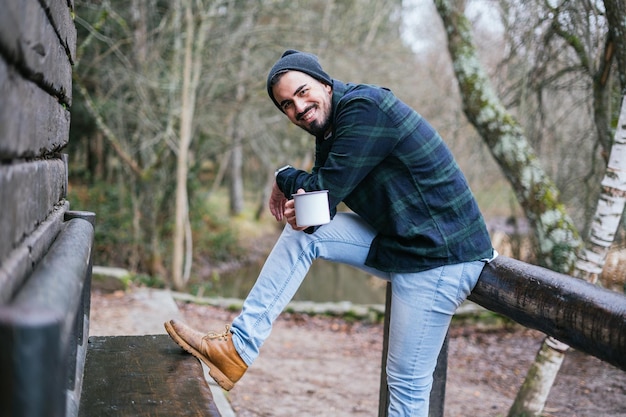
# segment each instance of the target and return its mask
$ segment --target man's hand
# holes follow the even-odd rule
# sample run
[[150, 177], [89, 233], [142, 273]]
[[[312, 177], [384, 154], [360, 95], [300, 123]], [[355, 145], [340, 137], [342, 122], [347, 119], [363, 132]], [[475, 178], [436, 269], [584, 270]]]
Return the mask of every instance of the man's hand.
[[269, 200], [269, 205], [270, 211], [277, 221], [282, 221], [284, 215], [285, 209], [285, 205], [288, 200], [287, 199], [279, 188], [276, 182], [274, 182], [271, 194]]
[[[308, 226], [300, 227], [297, 226], [296, 217], [295, 206], [295, 202], [293, 199], [286, 202], [284, 208], [284, 216], [286, 220], [291, 226], [295, 230], [302, 231], [308, 228]], [[298, 189], [297, 194], [305, 193], [305, 189]]]

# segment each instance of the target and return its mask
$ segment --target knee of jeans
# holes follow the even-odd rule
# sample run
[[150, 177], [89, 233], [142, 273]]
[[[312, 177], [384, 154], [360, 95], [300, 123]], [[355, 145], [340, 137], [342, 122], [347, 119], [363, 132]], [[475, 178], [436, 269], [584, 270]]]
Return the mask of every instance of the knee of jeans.
[[[312, 259], [323, 258], [325, 257], [324, 246], [324, 240], [313, 234], [308, 234], [301, 231], [296, 231], [292, 229], [291, 232], [285, 232], [283, 236], [283, 241], [284, 247], [289, 248], [289, 252], [297, 252], [299, 256], [303, 256]], [[288, 224], [287, 227], [291, 228]]]
[[294, 230], [288, 223], [284, 229], [280, 238], [284, 240], [291, 242], [297, 242], [301, 246], [305, 246], [316, 240], [318, 238], [313, 234], [305, 233], [304, 231], [300, 231]]

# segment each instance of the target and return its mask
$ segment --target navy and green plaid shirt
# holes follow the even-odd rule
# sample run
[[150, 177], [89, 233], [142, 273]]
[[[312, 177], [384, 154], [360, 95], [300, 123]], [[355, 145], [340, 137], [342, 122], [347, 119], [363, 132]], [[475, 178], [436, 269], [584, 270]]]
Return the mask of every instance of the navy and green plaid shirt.
[[488, 258], [492, 258], [492, 245], [482, 216], [465, 178], [441, 137], [422, 116], [402, 102], [387, 89], [369, 85], [346, 84], [333, 79], [332, 118], [332, 136], [327, 138], [316, 137], [316, 160], [311, 173], [292, 168], [282, 171], [277, 177], [277, 184], [287, 197], [301, 188], [307, 191], [329, 189], [331, 215], [335, 214], [337, 205], [342, 201], [379, 232], [372, 243], [366, 265], [388, 272], [417, 272], [439, 266]]

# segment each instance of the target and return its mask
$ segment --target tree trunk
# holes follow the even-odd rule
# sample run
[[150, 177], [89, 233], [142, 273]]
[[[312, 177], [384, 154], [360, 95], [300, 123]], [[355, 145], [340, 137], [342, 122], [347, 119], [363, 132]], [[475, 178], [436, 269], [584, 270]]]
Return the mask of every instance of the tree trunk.
[[[230, 183], [230, 214], [234, 216], [240, 215], [244, 208], [243, 160], [243, 150], [240, 113], [247, 95], [246, 80], [249, 79], [249, 73], [251, 42], [250, 35], [246, 35], [242, 42], [241, 51], [241, 61], [237, 77], [237, 84], [235, 96], [235, 105], [232, 112], [228, 129], [232, 142], [232, 147], [230, 157], [229, 171]], [[249, 33], [252, 29], [257, 9], [252, 9], [247, 13], [242, 27], [245, 33]]]
[[626, 2], [623, 0], [604, 0], [607, 20], [609, 23], [609, 28], [610, 36], [615, 46], [615, 52], [617, 63], [618, 73], [618, 77], [620, 81], [622, 95], [626, 95], [626, 19], [623, 18], [626, 16]]
[[115, 153], [120, 159], [130, 170], [134, 174], [139, 178], [142, 174], [142, 169], [138, 162], [127, 152], [124, 149], [119, 138], [115, 134], [108, 126], [97, 109], [91, 96], [80, 79], [74, 82], [79, 92], [83, 98], [83, 103], [91, 116], [93, 117], [96, 124], [103, 134], [104, 137]]
[[188, 160], [188, 153], [191, 140], [191, 133], [193, 117], [193, 109], [191, 101], [192, 93], [191, 79], [193, 46], [195, 34], [191, 1], [185, 1], [185, 40], [183, 70], [180, 130], [180, 135], [178, 147], [176, 179], [175, 222], [173, 245], [172, 272], [172, 279], [174, 287], [179, 290], [184, 289], [183, 272], [185, 237], [185, 226], [188, 215], [187, 184]]
[[[175, 221], [172, 268], [172, 281], [176, 289], [184, 289], [190, 273], [191, 249], [192, 240], [190, 236], [187, 180], [189, 168], [189, 150], [193, 133], [193, 125], [196, 102], [196, 92], [198, 87], [201, 70], [202, 55], [207, 31], [208, 17], [204, 10], [197, 10], [199, 16], [194, 16], [193, 4], [192, 0], [185, 0], [185, 39], [181, 105], [180, 134], [177, 158]], [[196, 30], [195, 24], [196, 18], [201, 22]]]
[[[591, 228], [585, 247], [580, 251], [575, 267], [574, 275], [595, 284], [604, 267], [608, 253], [617, 233], [626, 203], [626, 27], [626, 22], [622, 18], [626, 11], [626, 4], [620, 0], [606, 0], [605, 5], [610, 28], [609, 44], [614, 45], [606, 50], [616, 49], [618, 75], [622, 92], [622, 99], [620, 114], [608, 160], [608, 164], [601, 185], [601, 190]], [[561, 343], [554, 349], [554, 339], [546, 337], [532, 365], [507, 417], [539, 416], [543, 410], [544, 405], [568, 347]], [[544, 360], [544, 356], [550, 356], [549, 362]], [[610, 67], [609, 61], [605, 66]]]
[[233, 216], [237, 216], [242, 213], [244, 206], [243, 166], [243, 147], [241, 141], [241, 136], [238, 131], [238, 127], [235, 127], [235, 132], [233, 138], [233, 147], [230, 154], [231, 159], [229, 165], [230, 171], [230, 182], [229, 186], [230, 194], [230, 214]]
[[147, 49], [147, 40], [148, 36], [147, 32], [146, 11], [146, 0], [132, 0], [130, 5], [131, 19], [133, 26], [133, 43], [135, 59], [140, 64], [146, 63]]
[[617, 128], [615, 132], [613, 143], [604, 177], [601, 183], [601, 191], [587, 244], [579, 255], [576, 265], [578, 277], [592, 283], [596, 283], [605, 263], [610, 248], [613, 243], [618, 230], [626, 202], [626, 101], [623, 97]]
[[[559, 370], [564, 358], [564, 353], [568, 346], [551, 338], [547, 338], [540, 348], [534, 362], [529, 369], [523, 384], [518, 392], [517, 397], [508, 413], [508, 417], [523, 417], [538, 416], [542, 411], [549, 394], [550, 389]], [[537, 387], [547, 387], [548, 389], [539, 390]]]
[[[465, 114], [478, 131], [511, 184], [526, 215], [533, 226], [539, 243], [538, 257], [546, 266], [561, 272], [571, 272], [576, 250], [580, 245], [578, 232], [559, 201], [556, 187], [540, 167], [538, 158], [526, 139], [519, 124], [505, 109], [492, 89], [477, 57], [470, 31], [470, 24], [463, 14], [462, 2], [451, 5], [447, 2], [437, 0], [436, 5], [448, 33], [448, 45], [461, 92]], [[531, 416], [528, 410], [538, 407], [542, 409], [563, 358], [562, 351], [568, 347], [550, 338], [551, 344], [544, 344], [520, 392], [523, 397], [513, 405], [509, 416]]]

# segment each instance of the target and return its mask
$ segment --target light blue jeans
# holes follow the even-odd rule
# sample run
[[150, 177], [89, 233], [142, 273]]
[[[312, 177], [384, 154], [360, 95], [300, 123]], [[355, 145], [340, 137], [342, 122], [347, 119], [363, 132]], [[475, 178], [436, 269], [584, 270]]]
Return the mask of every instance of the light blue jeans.
[[266, 261], [255, 284], [244, 302], [242, 311], [232, 322], [233, 342], [242, 359], [250, 366], [257, 357], [261, 346], [271, 331], [273, 322], [289, 303], [302, 282], [314, 259], [318, 258], [348, 264], [391, 282], [392, 290], [387, 368], [388, 385], [390, 394], [389, 417], [404, 416], [427, 417], [433, 372], [452, 317], [457, 308], [471, 292], [485, 263], [478, 261], [440, 267], [417, 273], [386, 273], [364, 265], [372, 241], [377, 233], [357, 215], [350, 213], [338, 213], [330, 223], [321, 227], [313, 234], [295, 231], [287, 224]]

